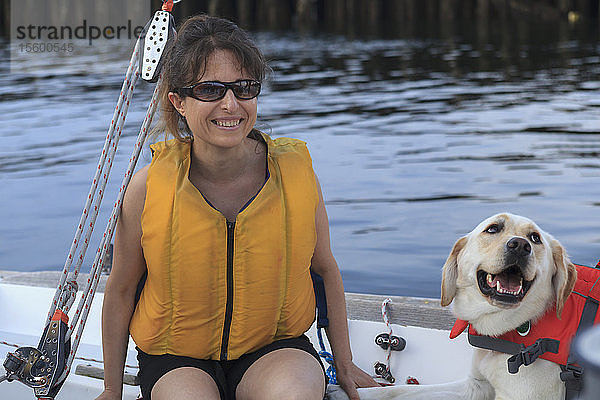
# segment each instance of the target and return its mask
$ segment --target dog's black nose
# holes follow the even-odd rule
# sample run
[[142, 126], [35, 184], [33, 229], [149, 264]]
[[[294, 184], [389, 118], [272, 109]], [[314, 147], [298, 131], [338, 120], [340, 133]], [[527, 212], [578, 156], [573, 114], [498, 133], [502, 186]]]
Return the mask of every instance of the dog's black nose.
[[506, 245], [507, 251], [520, 256], [528, 256], [531, 252], [531, 246], [527, 240], [523, 238], [518, 237], [514, 237], [508, 241]]

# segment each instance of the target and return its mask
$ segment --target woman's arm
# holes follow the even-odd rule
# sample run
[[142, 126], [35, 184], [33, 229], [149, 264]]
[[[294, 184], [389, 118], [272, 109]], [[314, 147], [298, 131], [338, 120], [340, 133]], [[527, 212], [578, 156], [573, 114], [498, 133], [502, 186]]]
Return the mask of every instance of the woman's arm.
[[122, 395], [123, 374], [129, 336], [129, 325], [133, 313], [136, 288], [146, 268], [141, 245], [141, 215], [143, 210], [145, 198], [145, 187], [148, 167], [145, 167], [133, 176], [125, 194], [120, 215], [116, 224], [112, 269], [106, 286], [102, 311], [102, 336], [104, 363], [104, 382], [105, 390], [98, 399], [121, 399]]
[[311, 270], [323, 278], [326, 294], [329, 326], [326, 330], [329, 341], [333, 352], [338, 382], [347, 394], [351, 400], [358, 400], [357, 387], [379, 386], [369, 375], [357, 367], [353, 362], [349, 339], [344, 289], [339, 269], [331, 251], [328, 220], [319, 183], [317, 181], [320, 201], [316, 213], [316, 221], [317, 241], [311, 263]]

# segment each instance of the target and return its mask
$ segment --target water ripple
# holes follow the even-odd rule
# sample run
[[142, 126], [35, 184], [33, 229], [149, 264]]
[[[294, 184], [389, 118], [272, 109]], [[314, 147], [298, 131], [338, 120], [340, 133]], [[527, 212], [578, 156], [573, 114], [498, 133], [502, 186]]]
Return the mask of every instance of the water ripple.
[[[312, 35], [259, 33], [254, 34], [275, 72], [259, 98], [259, 125], [274, 136], [291, 136], [307, 141], [329, 212], [334, 250], [349, 291], [434, 297], [439, 295], [439, 271], [453, 242], [487, 216], [502, 210], [528, 215], [560, 239], [576, 262], [592, 264], [599, 251], [597, 184], [600, 173], [600, 133], [598, 127], [600, 60], [597, 33], [538, 24], [508, 31], [497, 26], [476, 30], [467, 23], [446, 34], [436, 31], [396, 38], [353, 39], [331, 34]], [[0, 198], [0, 265], [24, 269], [43, 269], [61, 265], [93, 173], [120, 90], [130, 48], [104, 49], [46, 68], [41, 59], [20, 65], [15, 73], [0, 75], [0, 179], [3, 188]], [[119, 152], [115, 159], [116, 183], [109, 183], [108, 193], [118, 185], [153, 88], [140, 81], [130, 110]], [[37, 251], [31, 253], [31, 242], [36, 243]], [[142, 163], [150, 159], [146, 148]], [[6, 69], [6, 60], [0, 60], [0, 68]]]

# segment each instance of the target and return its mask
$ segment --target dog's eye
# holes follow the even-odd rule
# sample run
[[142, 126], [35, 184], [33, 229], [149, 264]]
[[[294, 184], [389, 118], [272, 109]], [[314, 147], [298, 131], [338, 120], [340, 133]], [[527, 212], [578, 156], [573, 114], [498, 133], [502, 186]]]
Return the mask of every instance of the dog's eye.
[[485, 232], [493, 234], [498, 233], [500, 230], [500, 226], [497, 224], [493, 224], [489, 226], [488, 227], [485, 231]]
[[529, 236], [530, 240], [534, 243], [539, 244], [541, 243], [541, 238], [538, 232], [532, 232]]

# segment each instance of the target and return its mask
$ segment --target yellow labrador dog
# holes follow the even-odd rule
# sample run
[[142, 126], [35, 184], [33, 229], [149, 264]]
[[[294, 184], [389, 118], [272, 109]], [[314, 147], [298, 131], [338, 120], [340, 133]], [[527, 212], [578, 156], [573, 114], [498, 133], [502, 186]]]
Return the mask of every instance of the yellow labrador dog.
[[[574, 285], [577, 272], [560, 243], [530, 220], [520, 216], [504, 213], [490, 217], [482, 222], [470, 233], [456, 242], [443, 268], [441, 295], [442, 307], [454, 302], [454, 314], [460, 319], [468, 322], [481, 335], [497, 336], [514, 329], [529, 321], [536, 321], [554, 304], [559, 314]], [[388, 387], [359, 389], [360, 398], [364, 400], [389, 399], [450, 400], [459, 399], [482, 400], [561, 400], [565, 398], [565, 387], [559, 376], [561, 371], [559, 364], [538, 358], [533, 364], [521, 368], [517, 374], [510, 374], [507, 370], [507, 360], [510, 355], [489, 350], [475, 349], [470, 375], [463, 381], [436, 385], [407, 385]], [[331, 400], [348, 398], [339, 390], [330, 392]]]

